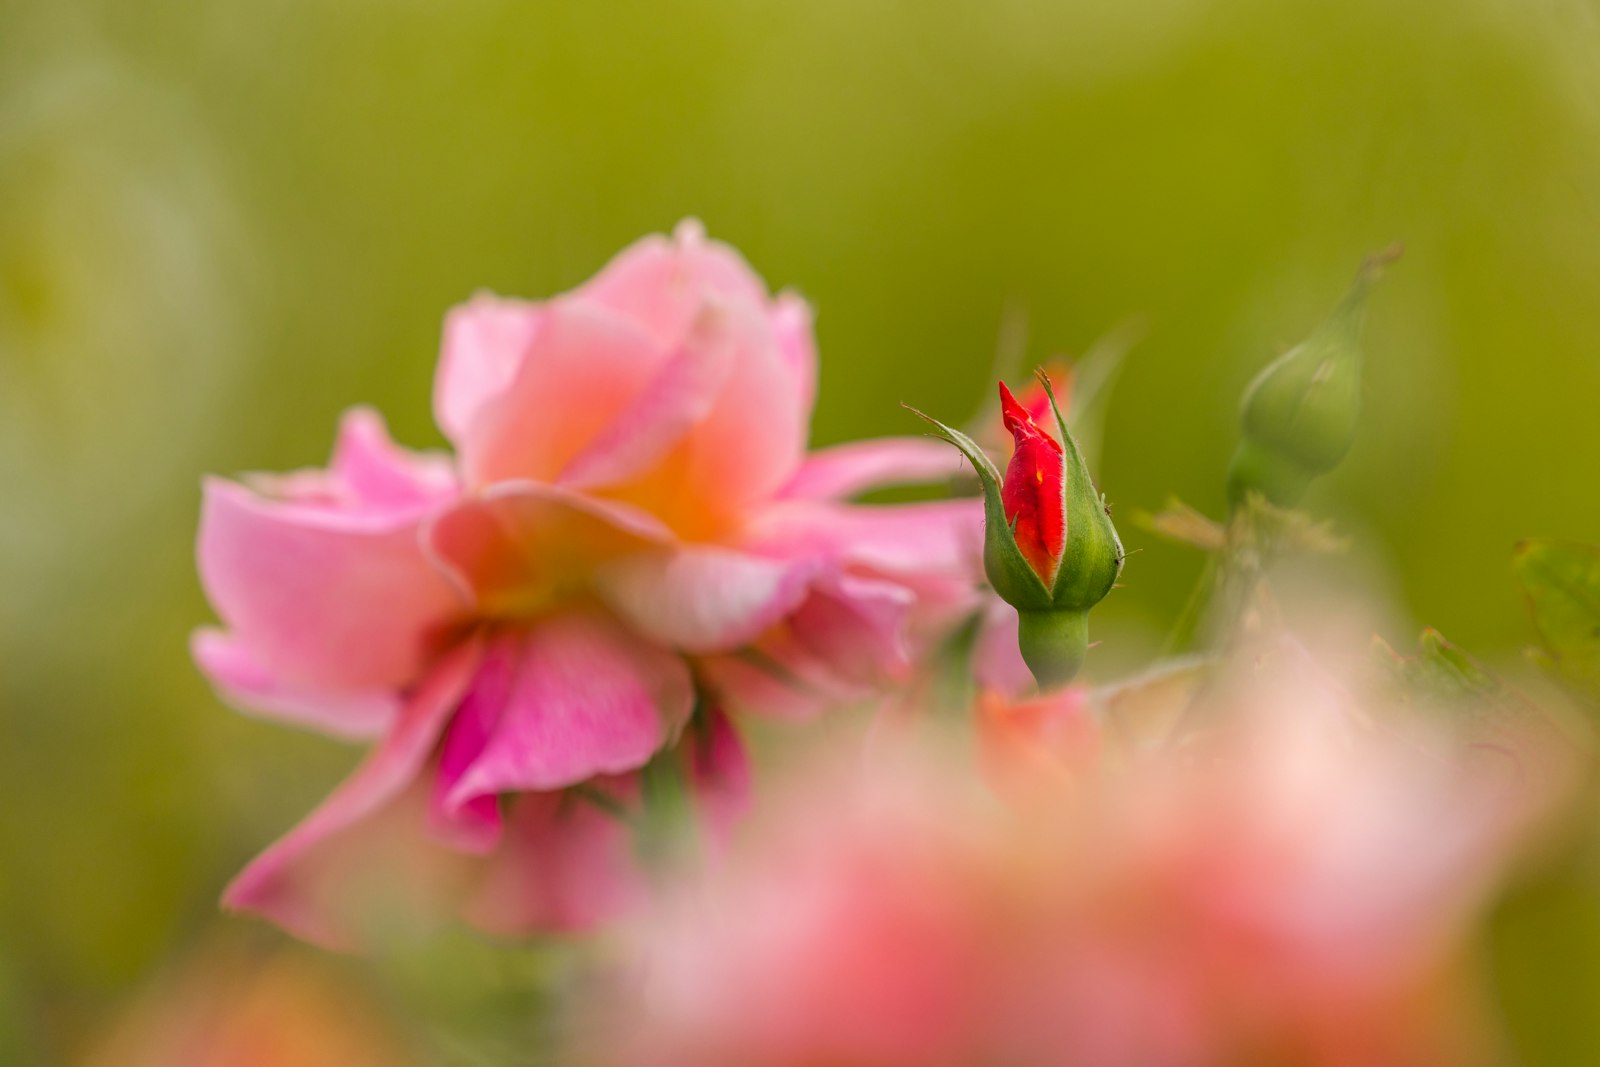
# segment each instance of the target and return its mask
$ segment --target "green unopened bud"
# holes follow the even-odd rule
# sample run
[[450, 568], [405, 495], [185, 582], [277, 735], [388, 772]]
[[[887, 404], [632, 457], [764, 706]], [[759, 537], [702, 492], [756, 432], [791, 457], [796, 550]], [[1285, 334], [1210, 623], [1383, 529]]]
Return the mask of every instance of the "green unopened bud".
[[972, 462], [984, 491], [986, 526], [984, 559], [986, 573], [997, 594], [1018, 609], [1021, 620], [1020, 651], [1042, 688], [1064, 683], [1077, 673], [1087, 649], [1087, 612], [1114, 587], [1125, 557], [1106, 503], [1096, 490], [1057, 403], [1048, 378], [1040, 374], [1061, 440], [1052, 438], [1001, 384], [1004, 419], [1017, 444], [1003, 480], [996, 466], [969, 437], [917, 411]]
[[1236, 508], [1250, 492], [1257, 492], [1279, 507], [1295, 506], [1313, 479], [1334, 469], [1352, 446], [1359, 416], [1362, 354], [1359, 338], [1369, 287], [1400, 252], [1396, 247], [1369, 258], [1339, 307], [1303, 342], [1264, 368], [1248, 386], [1241, 405], [1242, 439], [1229, 468], [1228, 483], [1230, 501]]

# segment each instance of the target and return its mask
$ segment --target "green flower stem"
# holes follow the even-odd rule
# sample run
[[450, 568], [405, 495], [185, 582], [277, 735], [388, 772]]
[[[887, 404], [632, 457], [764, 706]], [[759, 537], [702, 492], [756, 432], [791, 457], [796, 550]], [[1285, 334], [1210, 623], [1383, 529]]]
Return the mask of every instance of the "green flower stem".
[[1046, 691], [1064, 686], [1076, 676], [1086, 656], [1088, 644], [1087, 610], [1062, 610], [1058, 611], [1019, 611], [1019, 648], [1041, 691]]

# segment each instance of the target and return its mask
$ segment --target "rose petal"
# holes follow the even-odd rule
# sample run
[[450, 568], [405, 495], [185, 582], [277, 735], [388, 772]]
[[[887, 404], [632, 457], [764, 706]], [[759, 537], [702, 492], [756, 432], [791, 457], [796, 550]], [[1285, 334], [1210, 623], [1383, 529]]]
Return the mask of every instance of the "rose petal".
[[321, 868], [351, 849], [365, 823], [405, 792], [426, 761], [446, 720], [457, 706], [477, 666], [480, 650], [474, 641], [447, 654], [408, 701], [387, 738], [311, 815], [249, 864], [224, 891], [224, 907], [261, 913], [302, 938], [333, 947], [351, 947], [358, 939], [353, 916], [346, 914], [340, 903], [358, 904], [342, 877], [343, 868], [329, 872]]
[[748, 531], [746, 544], [754, 550], [783, 557], [808, 556], [830, 558], [886, 576], [931, 579], [952, 579], [976, 585], [982, 576], [983, 517], [981, 504], [975, 498], [940, 502], [893, 505], [861, 505], [798, 501], [769, 509]]
[[752, 775], [748, 752], [728, 717], [714, 707], [683, 742], [688, 749], [689, 771], [694, 803], [702, 824], [714, 843], [720, 846], [725, 843], [735, 821], [749, 808], [752, 792]]
[[501, 936], [524, 936], [534, 932], [579, 932], [632, 909], [647, 893], [645, 877], [634, 856], [631, 826], [619, 808], [636, 804], [636, 783], [631, 778], [595, 780], [582, 793], [573, 791], [521, 794], [511, 803], [502, 847], [495, 853], [465, 911], [468, 921], [481, 929]]
[[452, 499], [459, 491], [451, 460], [441, 454], [412, 452], [395, 445], [380, 414], [371, 408], [357, 406], [342, 416], [337, 444], [329, 467], [353, 499], [363, 508], [405, 513], [422, 511]]
[[521, 642], [512, 636], [503, 636], [487, 645], [477, 672], [443, 736], [432, 785], [428, 817], [429, 831], [436, 839], [464, 852], [487, 853], [501, 840], [502, 820], [499, 797], [488, 793], [453, 804], [451, 797], [464, 774], [483, 753], [501, 720], [512, 689], [521, 653]]
[[329, 509], [267, 500], [236, 484], [219, 479], [206, 480], [197, 552], [202, 584], [235, 643], [250, 650], [251, 656], [283, 692], [316, 693], [339, 698], [397, 689], [413, 682], [465, 608], [456, 590], [421, 551], [417, 518]]
[[639, 324], [591, 301], [568, 295], [542, 305], [539, 324], [514, 374], [494, 396], [485, 399], [457, 440], [463, 470], [469, 484], [482, 486], [513, 479], [553, 482], [567, 464], [634, 402], [672, 351], [649, 335]]
[[459, 494], [452, 461], [442, 454], [407, 450], [392, 442], [381, 415], [368, 407], [354, 407], [343, 414], [328, 469], [306, 469], [283, 474], [250, 473], [242, 479], [252, 490], [269, 499], [336, 515], [358, 515], [375, 520], [399, 520], [413, 518]]
[[596, 573], [596, 588], [604, 600], [634, 629], [661, 643], [690, 652], [706, 653], [730, 650], [748, 642], [799, 606], [823, 565], [815, 559], [771, 559], [713, 546], [681, 546], [670, 549], [625, 556], [604, 565]]
[[710, 414], [733, 368], [736, 335], [728, 326], [726, 313], [713, 305], [706, 305], [674, 355], [628, 409], [569, 463], [558, 480], [567, 487], [588, 490], [611, 485], [636, 476], [659, 460]]
[[661, 345], [675, 345], [684, 337], [707, 297], [762, 306], [767, 302], [767, 288], [736, 250], [724, 243], [706, 239], [703, 227], [693, 219], [681, 222], [670, 239], [657, 235], [646, 236], [618, 254], [602, 271], [578, 290], [583, 296], [642, 325]]
[[808, 303], [796, 293], [786, 291], [779, 294], [773, 303], [769, 316], [772, 331], [792, 380], [797, 405], [804, 425], [809, 426], [817, 389], [818, 365], [813, 328], [813, 313]]
[[435, 420], [444, 433], [458, 448], [467, 439], [483, 410], [510, 386], [531, 346], [540, 324], [540, 306], [526, 302], [483, 294], [451, 310], [446, 317], [440, 362], [435, 377], [434, 398]]
[[897, 583], [849, 575], [836, 575], [819, 584], [789, 622], [797, 642], [842, 679], [863, 684], [879, 684], [891, 678], [902, 677], [911, 665], [906, 622], [916, 600], [914, 592]]
[[334, 695], [285, 689], [278, 678], [260, 664], [249, 649], [222, 631], [204, 627], [191, 637], [191, 654], [226, 702], [242, 711], [313, 728], [336, 737], [364, 739], [380, 736], [393, 720], [401, 701], [394, 693], [385, 691]]
[[569, 612], [542, 620], [522, 635], [515, 673], [501, 715], [481, 753], [461, 774], [446, 801], [456, 808], [477, 797], [510, 791], [546, 791], [576, 784], [596, 775], [620, 773], [640, 768], [676, 733], [693, 709], [694, 693], [688, 669], [678, 657], [645, 643], [600, 613]]
[[958, 453], [943, 442], [931, 438], [893, 437], [849, 443], [816, 450], [808, 454], [793, 478], [780, 492], [781, 497], [792, 499], [842, 499], [877, 488], [952, 480], [961, 475], [964, 461]]
[[629, 505], [598, 499], [557, 486], [507, 481], [434, 516], [421, 535], [426, 549], [483, 615], [525, 615], [543, 609], [583, 587], [590, 571], [604, 559], [670, 542], [673, 533], [657, 519]]

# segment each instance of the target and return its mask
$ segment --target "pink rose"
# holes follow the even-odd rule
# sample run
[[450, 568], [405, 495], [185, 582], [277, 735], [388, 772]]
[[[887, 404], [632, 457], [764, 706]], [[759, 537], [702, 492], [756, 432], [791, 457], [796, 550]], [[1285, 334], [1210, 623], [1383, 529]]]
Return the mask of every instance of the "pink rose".
[[[689, 763], [702, 810], [725, 813], [746, 776], [736, 735], [714, 709], [792, 715], [867, 696], [907, 672], [925, 642], [974, 604], [981, 520], [975, 501], [868, 507], [848, 498], [874, 486], [954, 476], [959, 458], [934, 441], [892, 438], [805, 453], [817, 372], [808, 307], [792, 293], [773, 297], [737, 254], [691, 224], [631, 246], [582, 288], [538, 304], [481, 295], [449, 314], [433, 400], [455, 456], [411, 453], [392, 444], [375, 412], [348, 413], [328, 470], [206, 484], [198, 547], [200, 577], [224, 627], [195, 634], [195, 658], [228, 700], [246, 709], [377, 744], [368, 760], [319, 810], [243, 872], [225, 894], [228, 906], [262, 912], [309, 939], [345, 945], [360, 940], [344, 902], [358, 839], [395, 838], [378, 853], [414, 873], [422, 896], [444, 898], [485, 928], [515, 932], [586, 925], [631, 897], [626, 824], [616, 816], [637, 807], [638, 771], [656, 757]], [[703, 743], [694, 753], [663, 756], [687, 728]]]

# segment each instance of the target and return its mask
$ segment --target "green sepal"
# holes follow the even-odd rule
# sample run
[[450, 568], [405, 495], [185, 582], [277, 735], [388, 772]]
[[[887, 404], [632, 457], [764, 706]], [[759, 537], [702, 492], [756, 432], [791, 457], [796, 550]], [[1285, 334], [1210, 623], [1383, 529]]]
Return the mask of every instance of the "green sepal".
[[1021, 610], [1046, 610], [1052, 607], [1051, 593], [1020, 551], [1011, 525], [1005, 517], [1001, 494], [1001, 477], [995, 465], [969, 436], [906, 404], [907, 409], [933, 427], [936, 435], [953, 445], [973, 464], [983, 490], [985, 518], [984, 564], [989, 582], [1000, 597]]
[[1051, 593], [1051, 607], [1072, 611], [1086, 611], [1107, 596], [1119, 576], [1126, 556], [1103, 498], [1097, 493], [1083, 457], [1061, 411], [1047, 375], [1040, 371], [1037, 375], [1045, 390], [1055, 418], [1062, 444], [1066, 526], [1062, 556]]

